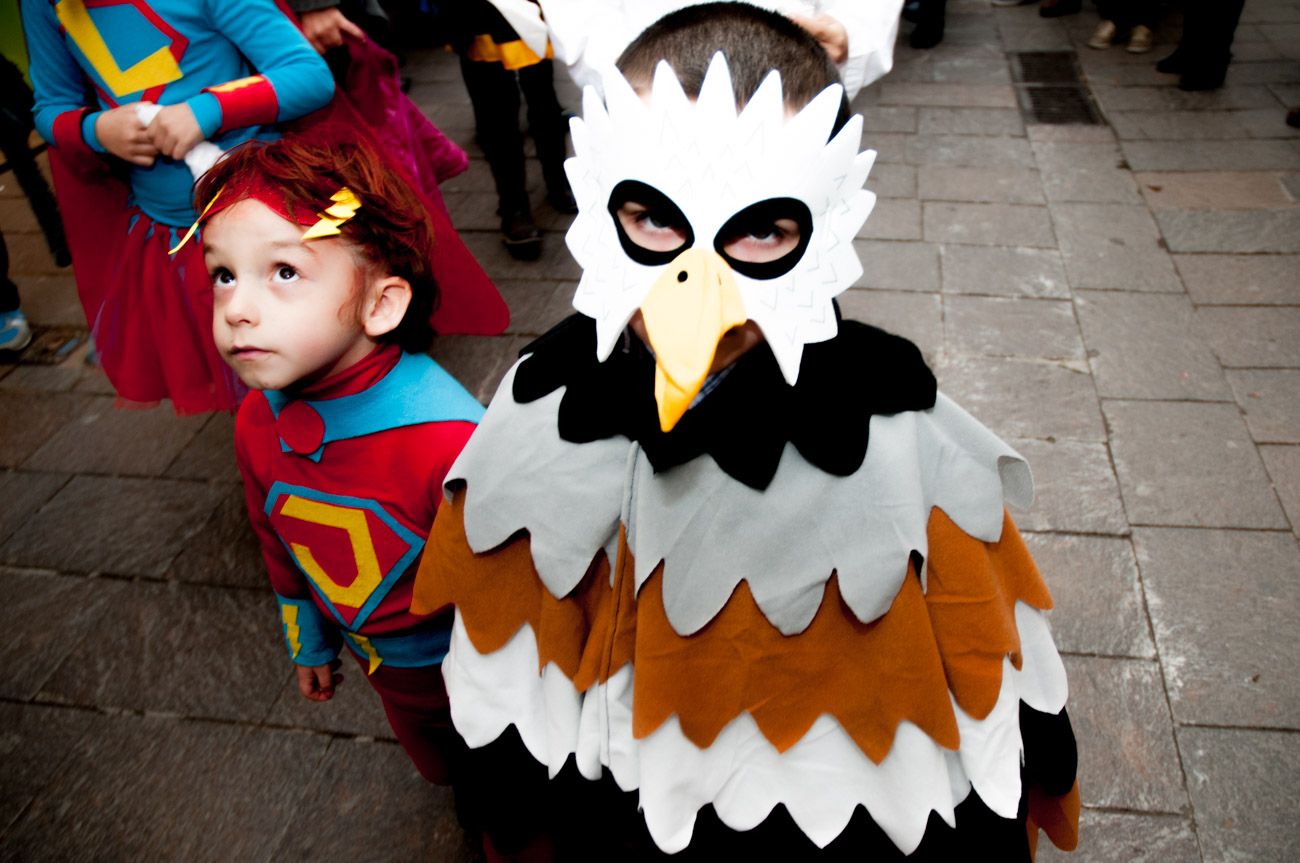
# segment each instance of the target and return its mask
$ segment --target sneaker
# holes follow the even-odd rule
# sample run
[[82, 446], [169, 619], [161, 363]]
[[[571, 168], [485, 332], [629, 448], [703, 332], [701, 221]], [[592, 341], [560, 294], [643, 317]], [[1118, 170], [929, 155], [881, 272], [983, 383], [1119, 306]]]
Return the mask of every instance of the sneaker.
[[1135, 25], [1132, 30], [1125, 50], [1129, 53], [1136, 54], [1145, 53], [1151, 50], [1153, 46], [1154, 39], [1152, 31], [1148, 27], [1141, 25]]
[[531, 212], [526, 209], [520, 209], [509, 212], [502, 217], [501, 229], [503, 242], [509, 254], [518, 261], [535, 261], [539, 259], [542, 251], [542, 236], [532, 217]]
[[1086, 44], [1093, 49], [1104, 49], [1109, 47], [1113, 42], [1117, 31], [1117, 27], [1113, 21], [1106, 20], [1102, 20]]
[[32, 334], [26, 318], [21, 310], [16, 309], [8, 312], [0, 312], [0, 351], [21, 351], [29, 345], [32, 339]]

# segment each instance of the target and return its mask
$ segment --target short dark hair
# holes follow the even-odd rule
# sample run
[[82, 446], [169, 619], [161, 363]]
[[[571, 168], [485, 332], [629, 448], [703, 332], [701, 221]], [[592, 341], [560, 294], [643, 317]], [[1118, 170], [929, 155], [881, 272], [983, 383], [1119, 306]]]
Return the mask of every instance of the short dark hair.
[[346, 185], [362, 203], [355, 215], [340, 226], [341, 237], [355, 246], [369, 264], [407, 280], [412, 286], [412, 299], [399, 325], [377, 341], [398, 344], [403, 350], [417, 353], [429, 350], [434, 334], [430, 319], [440, 297], [430, 262], [434, 246], [433, 228], [426, 206], [374, 147], [364, 139], [334, 129], [327, 140], [294, 134], [269, 142], [253, 139], [231, 150], [198, 181], [194, 200], [199, 211], [225, 186], [237, 187], [252, 175], [282, 190], [290, 211], [306, 206], [317, 212], [330, 205], [330, 196]]
[[[720, 2], [689, 6], [664, 16], [634, 39], [616, 61], [621, 72], [632, 84], [649, 83], [660, 60], [671, 65], [688, 97], [697, 98], [711, 58], [720, 51], [727, 59], [737, 106], [746, 104], [768, 73], [775, 68], [780, 73], [785, 101], [791, 107], [799, 110], [827, 87], [840, 81], [838, 70], [818, 41], [787, 17], [744, 3]], [[836, 132], [849, 117], [848, 101], [844, 98], [835, 128]]]

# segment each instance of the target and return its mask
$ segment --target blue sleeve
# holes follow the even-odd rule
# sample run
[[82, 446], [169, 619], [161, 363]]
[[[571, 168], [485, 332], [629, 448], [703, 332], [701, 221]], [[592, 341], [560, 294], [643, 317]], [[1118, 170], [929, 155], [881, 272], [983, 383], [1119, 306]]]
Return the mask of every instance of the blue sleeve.
[[[30, 62], [29, 71], [35, 97], [33, 113], [37, 131], [48, 142], [58, 147], [54, 132], [55, 119], [66, 112], [87, 108], [87, 82], [84, 73], [68, 49], [52, 6], [47, 0], [25, 0], [20, 5]], [[94, 124], [100, 112], [94, 110], [84, 117], [81, 124], [83, 140], [95, 150], [104, 152], [94, 133]]]
[[[270, 122], [296, 119], [327, 104], [334, 94], [334, 81], [329, 68], [294, 24], [271, 0], [244, 0], [238, 3], [227, 0], [205, 0], [206, 9], [215, 28], [234, 44], [259, 74], [269, 81], [274, 90], [276, 104], [273, 115], [263, 121]], [[212, 106], [191, 105], [200, 121]], [[192, 101], [211, 100], [211, 93], [197, 95]], [[223, 119], [222, 130], [228, 130], [232, 125]]]
[[276, 594], [276, 598], [279, 605], [283, 636], [291, 659], [297, 664], [305, 666], [317, 666], [324, 665], [335, 659], [341, 648], [341, 636], [338, 630], [327, 621], [310, 598], [292, 599]]

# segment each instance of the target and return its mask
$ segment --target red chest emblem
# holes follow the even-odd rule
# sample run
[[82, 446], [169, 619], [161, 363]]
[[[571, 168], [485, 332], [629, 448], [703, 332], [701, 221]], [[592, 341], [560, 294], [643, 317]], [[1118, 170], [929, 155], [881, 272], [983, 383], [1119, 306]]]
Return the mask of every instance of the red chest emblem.
[[265, 512], [294, 560], [343, 625], [352, 630], [359, 629], [419, 554], [425, 540], [395, 519], [375, 500], [327, 494], [313, 489], [276, 482], [268, 493]]

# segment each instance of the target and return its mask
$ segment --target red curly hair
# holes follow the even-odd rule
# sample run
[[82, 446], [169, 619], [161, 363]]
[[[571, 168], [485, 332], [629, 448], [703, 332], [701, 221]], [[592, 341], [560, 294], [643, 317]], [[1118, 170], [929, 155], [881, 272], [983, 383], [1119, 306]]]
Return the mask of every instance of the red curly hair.
[[407, 280], [412, 286], [412, 300], [399, 326], [379, 339], [413, 352], [428, 351], [434, 333], [429, 319], [440, 298], [430, 263], [435, 241], [431, 220], [421, 198], [410, 188], [402, 176], [391, 169], [371, 144], [360, 138], [330, 134], [328, 144], [291, 135], [270, 142], [251, 140], [231, 150], [198, 181], [195, 188], [195, 209], [201, 211], [220, 191], [223, 206], [249, 196], [239, 191], [269, 186], [282, 192], [285, 212], [320, 212], [330, 205], [330, 197], [346, 185], [362, 204], [353, 217], [340, 225], [341, 236], [357, 249], [369, 264]]

